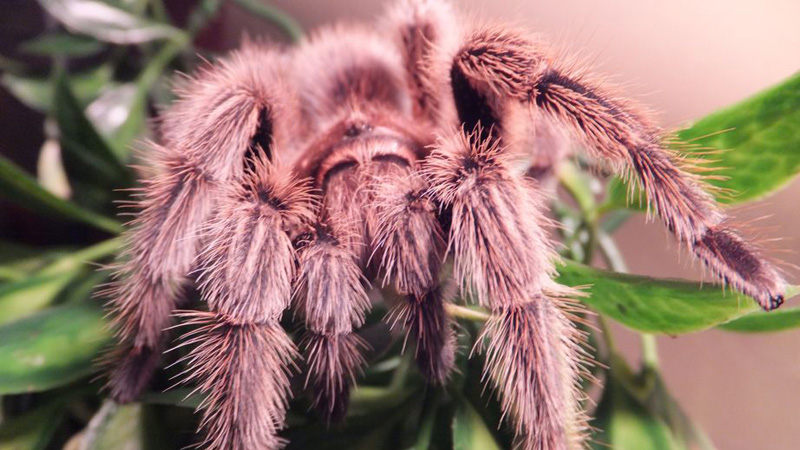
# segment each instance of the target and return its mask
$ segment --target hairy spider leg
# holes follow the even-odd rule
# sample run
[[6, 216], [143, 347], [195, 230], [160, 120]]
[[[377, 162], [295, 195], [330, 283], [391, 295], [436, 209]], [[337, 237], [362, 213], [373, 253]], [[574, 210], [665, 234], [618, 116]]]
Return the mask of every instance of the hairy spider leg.
[[429, 180], [433, 197], [452, 211], [448, 247], [453, 258], [455, 278], [461, 283], [462, 291], [493, 312], [478, 341], [486, 356], [485, 374], [498, 393], [504, 413], [513, 424], [522, 448], [529, 450], [551, 450], [572, 448], [584, 439], [585, 419], [581, 406], [579, 380], [583, 372], [582, 361], [586, 359], [580, 345], [583, 336], [574, 325], [576, 305], [566, 298], [570, 290], [552, 283], [554, 254], [545, 231], [547, 221], [542, 212], [542, 194], [530, 181], [513, 173], [507, 153], [502, 152], [499, 140], [480, 139], [481, 129], [471, 133], [459, 131], [439, 141], [426, 161], [424, 170]]
[[186, 363], [183, 382], [196, 382], [198, 391], [206, 395], [199, 408], [204, 413], [199, 427], [207, 432], [204, 444], [213, 449], [276, 449], [283, 445], [277, 433], [284, 425], [290, 391], [289, 374], [293, 360], [297, 355], [294, 345], [278, 323], [282, 314], [290, 305], [297, 260], [291, 232], [314, 218], [309, 187], [295, 180], [292, 174], [263, 157], [254, 157], [243, 179], [227, 185], [217, 213], [204, 229], [205, 248], [199, 255], [199, 286], [210, 312], [185, 312], [181, 314], [193, 328], [184, 334], [182, 344], [193, 347], [180, 361]]
[[[276, 322], [275, 315], [288, 305], [294, 257], [284, 245], [283, 263], [268, 262], [255, 260], [258, 251], [269, 257], [274, 251], [269, 246], [287, 239], [278, 228], [279, 216], [305, 216], [304, 204], [276, 213], [275, 193], [268, 192], [266, 176], [273, 176], [272, 166], [266, 161], [274, 147], [284, 147], [292, 126], [291, 112], [284, 111], [287, 92], [279, 87], [283, 55], [246, 43], [243, 48], [218, 64], [204, 68], [197, 77], [181, 80], [176, 88], [180, 100], [164, 114], [162, 129], [164, 146], [152, 146], [158, 165], [142, 190], [141, 210], [128, 234], [128, 245], [115, 281], [106, 294], [110, 296], [118, 338], [128, 351], [112, 368], [109, 382], [112, 398], [122, 402], [133, 401], [146, 386], [157, 363], [165, 340], [164, 332], [180, 296], [180, 287], [197, 263], [197, 255], [215, 251], [212, 246], [224, 246], [217, 263], [206, 257], [200, 276], [204, 280], [202, 292], [211, 305], [212, 313], [192, 313], [190, 322], [201, 326], [190, 335], [191, 341], [202, 344], [190, 354], [191, 361], [198, 364], [189, 378], [201, 380], [201, 390], [212, 393], [203, 406], [206, 412], [203, 426], [209, 430], [207, 442], [212, 448], [276, 448], [275, 430], [282, 424], [286, 390], [285, 366], [293, 356], [292, 346]], [[288, 197], [305, 201], [305, 191], [299, 186]], [[268, 281], [280, 292], [247, 290], [266, 286]], [[229, 234], [232, 229], [248, 233], [249, 241]], [[295, 185], [285, 180], [272, 186], [284, 190]], [[251, 271], [237, 274], [239, 262]], [[278, 270], [274, 273], [255, 273], [261, 269]], [[281, 275], [281, 281], [263, 278]], [[265, 375], [252, 375], [263, 369]], [[209, 391], [219, 385], [218, 393]]]
[[295, 303], [295, 308], [304, 318], [307, 331], [303, 341], [304, 353], [308, 372], [306, 382], [313, 385], [315, 410], [329, 422], [342, 420], [348, 408], [351, 385], [365, 364], [362, 352], [366, 345], [353, 330], [363, 325], [366, 313], [371, 305], [364, 286], [365, 281], [355, 255], [342, 240], [336, 238], [329, 226], [319, 222], [315, 227], [309, 240], [300, 251], [300, 270]]
[[[783, 304], [785, 282], [772, 265], [763, 258], [753, 246], [742, 239], [735, 230], [724, 224], [725, 215], [717, 206], [698, 175], [692, 174], [675, 153], [663, 145], [658, 129], [626, 102], [614, 97], [584, 75], [580, 75], [559, 66], [540, 45], [514, 32], [492, 28], [484, 28], [472, 33], [454, 57], [452, 71], [452, 80], [457, 101], [471, 96], [482, 98], [501, 106], [513, 102], [528, 105], [534, 114], [541, 112], [568, 129], [596, 157], [610, 163], [617, 172], [630, 178], [635, 177], [647, 198], [670, 231], [710, 268], [713, 274], [736, 289], [754, 298], [763, 309], [770, 310]], [[486, 117], [474, 115], [466, 125], [483, 121]], [[496, 114], [497, 107], [480, 113]]]

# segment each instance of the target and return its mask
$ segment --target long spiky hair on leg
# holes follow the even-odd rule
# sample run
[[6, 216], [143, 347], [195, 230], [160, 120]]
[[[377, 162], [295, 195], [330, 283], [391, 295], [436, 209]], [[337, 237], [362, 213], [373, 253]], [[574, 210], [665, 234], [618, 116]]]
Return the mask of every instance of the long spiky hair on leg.
[[[372, 305], [366, 291], [371, 284], [392, 289], [401, 298], [386, 319], [404, 330], [420, 371], [431, 384], [447, 384], [456, 357], [455, 325], [447, 312], [451, 285], [461, 286], [462, 297], [490, 310], [490, 316], [475, 346], [485, 357], [484, 378], [499, 397], [504, 417], [524, 450], [561, 450], [583, 446], [587, 429], [578, 382], [590, 363], [578, 325], [585, 313], [574, 301], [577, 292], [554, 282], [557, 259], [545, 212], [546, 190], [529, 175], [548, 176], [569, 152], [561, 145], [568, 135], [583, 143], [590, 155], [634, 179], [669, 230], [722, 280], [756, 299], [765, 310], [781, 305], [785, 283], [772, 266], [730, 226], [702, 183], [661, 140], [660, 132], [643, 114], [590, 77], [567, 66], [536, 38], [508, 26], [473, 25], [443, 0], [400, 0], [376, 29], [344, 24], [317, 31], [293, 50], [252, 43], [180, 82], [176, 89], [181, 100], [162, 114], [162, 139], [147, 156], [158, 168], [143, 185], [136, 205], [142, 208], [127, 234], [128, 246], [109, 294], [121, 345], [108, 381], [113, 399], [133, 402], [146, 387], [167, 341], [164, 333], [192, 275], [209, 310], [176, 313], [190, 327], [179, 346], [187, 346], [182, 377], [203, 393], [203, 445], [213, 450], [280, 449], [294, 366], [303, 367], [317, 414], [330, 423], [346, 416], [351, 390], [365, 366], [364, 345], [357, 333]], [[281, 328], [279, 320], [290, 304], [306, 330], [291, 337]], [[514, 158], [535, 155], [534, 170], [524, 174], [514, 169]]]

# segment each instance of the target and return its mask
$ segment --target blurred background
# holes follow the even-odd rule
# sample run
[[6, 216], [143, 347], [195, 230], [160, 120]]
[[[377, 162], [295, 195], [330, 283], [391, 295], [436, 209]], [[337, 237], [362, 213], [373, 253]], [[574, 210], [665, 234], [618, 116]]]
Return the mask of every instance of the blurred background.
[[[767, 0], [759, 2], [715, 0], [631, 1], [562, 0], [558, 2], [507, 0], [479, 1], [458, 1], [458, 8], [481, 18], [507, 20], [541, 33], [559, 47], [582, 54], [599, 71], [625, 87], [626, 92], [658, 112], [657, 121], [666, 128], [675, 128], [759, 91], [790, 76], [800, 68], [800, 3], [796, 0]], [[800, 330], [759, 336], [711, 330], [700, 334], [659, 338], [662, 369], [669, 388], [691, 416], [703, 426], [719, 449], [796, 449], [800, 430], [794, 408], [800, 397]], [[646, 223], [644, 215], [638, 215], [618, 230], [618, 242], [631, 271], [638, 274], [701, 279], [700, 267], [691, 263], [659, 223]], [[800, 265], [800, 182], [796, 181], [778, 193], [745, 209], [729, 211], [741, 222], [751, 222], [761, 238], [782, 237], [780, 241], [764, 243], [770, 255], [786, 263], [792, 282], [798, 283], [797, 271], [789, 265]], [[43, 116], [20, 103], [4, 89], [0, 87], [0, 152], [34, 173], [43, 138]], [[324, 2], [309, 0], [275, 0], [271, 2], [299, 21], [306, 30], [337, 20], [372, 21], [390, 2], [347, 0]], [[0, 54], [31, 59], [15, 52], [18, 44], [41, 33], [50, 22], [34, 0], [4, 0], [0, 20]], [[215, 52], [236, 47], [244, 32], [254, 36], [273, 35], [263, 21], [231, 3], [198, 37], [200, 47]], [[77, 232], [62, 224], [46, 225], [25, 211], [0, 202], [0, 237], [35, 244], [56, 244], [68, 234]], [[618, 327], [619, 344], [634, 361], [638, 356], [638, 339]], [[195, 2], [189, 1], [165, 1], [171, 16], [181, 18]]]

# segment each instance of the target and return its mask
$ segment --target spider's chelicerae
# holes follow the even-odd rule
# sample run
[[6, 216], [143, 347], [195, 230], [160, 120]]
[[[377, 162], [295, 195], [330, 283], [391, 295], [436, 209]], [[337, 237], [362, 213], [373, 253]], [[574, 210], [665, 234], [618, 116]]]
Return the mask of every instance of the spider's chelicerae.
[[[194, 327], [188, 333], [187, 377], [207, 395], [202, 407], [206, 446], [213, 449], [276, 449], [283, 443], [277, 434], [285, 424], [290, 369], [302, 353], [318, 412], [327, 419], [340, 418], [346, 410], [351, 386], [366, 362], [356, 333], [371, 305], [365, 290], [369, 282], [390, 286], [403, 298], [390, 317], [411, 336], [419, 368], [432, 383], [445, 383], [454, 363], [455, 329], [445, 310], [446, 297], [440, 274], [446, 257], [451, 259], [454, 281], [491, 314], [480, 341], [485, 343], [486, 371], [524, 450], [580, 448], [587, 430], [577, 383], [584, 366], [570, 289], [553, 282], [555, 255], [547, 233], [543, 190], [534, 178], [543, 177], [566, 155], [552, 130], [566, 130], [596, 159], [637, 180], [649, 202], [675, 236], [724, 281], [770, 310], [782, 304], [784, 282], [775, 269], [723, 222], [725, 218], [697, 177], [682, 169], [679, 158], [661, 144], [660, 131], [639, 112], [585, 75], [558, 60], [539, 41], [509, 27], [470, 25], [441, 0], [402, 0], [376, 28], [346, 25], [319, 30], [295, 49], [249, 44], [177, 86], [180, 101], [163, 114], [160, 145], [153, 145], [152, 160], [155, 170], [142, 189], [141, 212], [128, 235], [129, 247], [112, 292], [118, 334], [124, 350], [110, 377], [111, 395], [120, 402], [135, 399], [147, 384], [165, 347], [165, 334], [189, 276], [194, 274], [209, 311], [176, 314]], [[278, 322], [291, 305], [307, 328], [298, 350]], [[532, 170], [519, 171], [518, 160], [525, 159]]]

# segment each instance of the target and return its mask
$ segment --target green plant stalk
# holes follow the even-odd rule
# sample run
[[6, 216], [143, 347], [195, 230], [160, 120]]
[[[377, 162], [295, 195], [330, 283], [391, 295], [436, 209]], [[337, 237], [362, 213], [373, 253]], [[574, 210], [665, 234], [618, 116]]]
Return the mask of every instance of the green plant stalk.
[[169, 23], [169, 17], [164, 4], [162, 0], [150, 0], [150, 4], [153, 12], [154, 17], [158, 20], [164, 23]]
[[445, 303], [445, 310], [451, 317], [464, 319], [472, 321], [484, 322], [490, 319], [490, 314], [482, 310], [458, 305], [451, 303]]
[[[624, 273], [628, 273], [627, 267], [613, 239], [606, 233], [600, 232], [599, 236], [600, 248], [602, 256], [612, 270], [616, 272]], [[648, 333], [640, 333], [640, 341], [642, 356], [642, 362], [644, 370], [649, 370], [656, 371], [659, 365], [658, 360], [657, 341], [655, 335]]]
[[73, 253], [60, 259], [41, 269], [39, 275], [45, 276], [49, 275], [53, 275], [74, 269], [88, 262], [94, 261], [111, 255], [117, 252], [122, 246], [124, 241], [122, 237], [118, 237], [107, 240]]
[[200, 4], [193, 10], [188, 20], [187, 31], [190, 36], [196, 35], [220, 9], [222, 5], [222, 0], [201, 0]]
[[235, 2], [247, 10], [256, 15], [269, 21], [274, 24], [294, 43], [298, 42], [302, 37], [304, 33], [302, 28], [293, 18], [279, 10], [258, 0], [235, 0]]
[[[591, 264], [596, 247], [600, 244], [600, 233], [599, 228], [600, 217], [594, 195], [588, 187], [587, 183], [577, 166], [569, 161], [565, 161], [559, 168], [557, 174], [559, 181], [575, 201], [579, 208], [582, 218], [582, 223], [589, 236], [583, 246], [583, 255], [582, 262], [587, 265]], [[610, 356], [616, 352], [616, 344], [611, 330], [606, 320], [602, 315], [598, 314], [597, 319], [603, 340]], [[625, 267], [620, 254], [619, 261], [613, 262]]]

